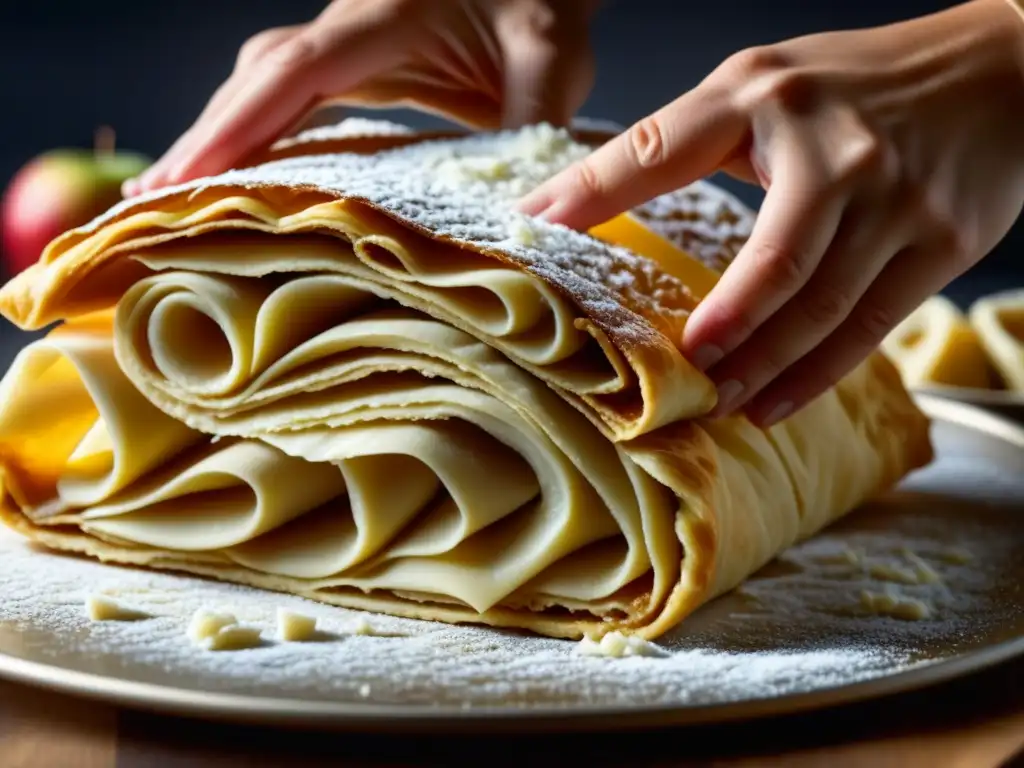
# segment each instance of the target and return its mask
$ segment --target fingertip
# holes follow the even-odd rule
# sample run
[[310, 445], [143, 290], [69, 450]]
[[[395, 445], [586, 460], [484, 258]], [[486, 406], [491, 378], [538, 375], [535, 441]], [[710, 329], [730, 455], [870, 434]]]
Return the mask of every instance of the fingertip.
[[718, 419], [730, 416], [740, 408], [745, 400], [745, 394], [746, 388], [743, 382], [731, 378], [721, 382], [717, 386], [717, 404], [710, 414], [711, 418]]
[[719, 363], [729, 350], [721, 338], [715, 338], [714, 323], [709, 320], [710, 316], [707, 310], [707, 303], [712, 294], [708, 294], [694, 309], [687, 319], [682, 332], [681, 341], [681, 350], [694, 366], [703, 372], [707, 372], [711, 367]]
[[138, 195], [140, 191], [140, 187], [138, 177], [133, 177], [124, 181], [121, 186], [121, 192], [122, 198], [127, 199]]
[[528, 216], [541, 217], [551, 208], [554, 202], [553, 197], [549, 194], [544, 185], [529, 193], [518, 201], [515, 206], [515, 210], [520, 213]]
[[697, 347], [690, 356], [690, 362], [700, 371], [705, 373], [724, 358], [725, 354], [722, 348], [714, 344], [704, 343]]
[[785, 399], [781, 400], [773, 399], [756, 403], [746, 410], [748, 419], [757, 426], [763, 429], [768, 429], [792, 415], [798, 407], [793, 400]]
[[163, 178], [165, 174], [166, 161], [162, 158], [143, 172], [135, 180], [136, 194], [153, 191], [161, 186]]

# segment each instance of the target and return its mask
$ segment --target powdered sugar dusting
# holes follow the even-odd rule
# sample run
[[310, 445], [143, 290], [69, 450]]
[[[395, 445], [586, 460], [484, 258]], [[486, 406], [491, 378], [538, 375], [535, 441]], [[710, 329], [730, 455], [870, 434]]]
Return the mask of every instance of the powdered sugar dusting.
[[[316, 700], [465, 707], [700, 705], [780, 696], [842, 685], [887, 675], [1009, 638], [1024, 631], [1024, 598], [1018, 588], [1024, 556], [1024, 541], [1008, 533], [1019, 529], [1019, 512], [972, 501], [970, 517], [956, 501], [918, 503], [918, 494], [944, 475], [974, 476], [971, 462], [943, 462], [911, 480], [905, 492], [852, 516], [812, 541], [796, 547], [738, 591], [711, 604], [657, 643], [666, 657], [594, 658], [578, 652], [580, 644], [482, 628], [452, 626], [372, 615], [373, 634], [359, 633], [365, 614], [226, 584], [115, 567], [38, 551], [7, 531], [0, 536], [0, 650], [32, 648], [35, 659], [45, 650], [58, 664], [185, 687]], [[930, 618], [912, 622], [864, 611], [858, 595], [866, 585], [878, 591], [888, 585], [871, 577], [863, 563], [908, 561], [906, 549], [934, 568], [940, 581], [894, 587], [934, 607]], [[233, 613], [242, 624], [262, 628], [264, 642], [256, 649], [214, 653], [195, 647], [185, 635], [191, 616], [200, 608]], [[155, 618], [129, 623], [89, 621], [83, 609], [83, 596], [101, 591]], [[282, 643], [275, 638], [276, 614], [281, 607], [318, 619], [319, 636], [310, 643]], [[969, 559], [944, 557], [952, 550], [972, 553]]]
[[312, 128], [302, 131], [295, 135], [281, 140], [274, 145], [275, 148], [308, 142], [339, 139], [352, 137], [391, 136], [411, 135], [415, 132], [411, 127], [391, 121], [365, 118], [361, 117], [349, 117], [337, 123]]
[[[55, 661], [67, 663], [67, 655], [83, 659], [102, 659], [104, 668], [128, 676], [139, 672], [171, 684], [215, 690], [312, 699], [363, 700], [362, 689], [376, 702], [434, 705], [503, 706], [666, 703], [685, 704], [758, 697], [801, 690], [821, 679], [836, 684], [884, 673], [905, 662], [901, 656], [881, 649], [848, 648], [791, 653], [731, 653], [715, 647], [679, 650], [666, 657], [593, 658], [576, 653], [577, 644], [485, 629], [456, 627], [374, 615], [375, 636], [358, 633], [359, 613], [309, 603], [295, 598], [187, 578], [107, 567], [96, 563], [33, 551], [4, 534], [0, 541], [2, 556], [0, 631], [12, 627], [40, 645], [55, 645]], [[191, 643], [185, 634], [190, 615], [204, 606], [232, 612], [246, 625], [263, 627], [264, 645], [252, 650], [213, 653]], [[91, 623], [82, 611], [82, 589], [101, 589], [147, 611], [155, 618], [135, 623]], [[317, 618], [322, 638], [315, 642], [285, 643], [272, 640], [275, 614], [280, 605]]]
[[591, 148], [574, 141], [566, 130], [539, 125], [517, 130], [422, 142], [369, 155], [349, 154], [311, 155], [284, 159], [144, 195], [119, 204], [85, 228], [91, 230], [132, 207], [179, 192], [227, 185], [254, 188], [270, 185], [315, 188], [331, 193], [365, 200], [435, 234], [478, 249], [501, 253], [539, 276], [569, 292], [585, 311], [603, 319], [622, 341], [642, 341], [657, 335], [651, 324], [673, 316], [685, 317], [696, 301], [680, 280], [661, 271], [653, 262], [622, 247], [608, 245], [585, 234], [535, 218], [529, 223], [537, 238], [527, 246], [520, 237], [522, 217], [513, 208], [523, 194], [587, 154]]

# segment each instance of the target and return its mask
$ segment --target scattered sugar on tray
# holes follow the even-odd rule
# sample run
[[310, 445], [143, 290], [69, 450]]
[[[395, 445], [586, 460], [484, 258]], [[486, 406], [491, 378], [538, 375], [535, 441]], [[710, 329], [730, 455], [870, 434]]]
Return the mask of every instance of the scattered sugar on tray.
[[[506, 704], [513, 706], [714, 702], [776, 695], [817, 685], [846, 683], [874, 677], [911, 664], [911, 648], [892, 643], [890, 618], [851, 619], [852, 632], [836, 637], [835, 616], [831, 617], [832, 646], [827, 637], [813, 638], [814, 624], [823, 622], [817, 607], [788, 601], [782, 590], [768, 589], [772, 613], [783, 616], [791, 637], [753, 631], [732, 597], [728, 630], [698, 639], [698, 635], [677, 634], [658, 640], [668, 657], [625, 656], [600, 663], [577, 653], [577, 643], [471, 627], [453, 627], [336, 609], [295, 598], [177, 576], [132, 571], [33, 550], [11, 534], [0, 534], [0, 588], [7, 598], [0, 609], [0, 625], [13, 625], [64, 646], [55, 653], [108, 658], [122, 670], [141, 669], [169, 684], [194, 685], [211, 689], [313, 698], [366, 698], [372, 688], [374, 701], [479, 706]], [[210, 653], [188, 641], [184, 630], [197, 610], [223, 611], [222, 605], [247, 626], [271, 629], [279, 607], [315, 618], [330, 641], [304, 644], [266, 642], [242, 653]], [[128, 624], [91, 624], [80, 610], [82, 585], [127, 595], [155, 618]], [[351, 633], [364, 620], [371, 624], [377, 636]], [[753, 639], [763, 642], [773, 638], [776, 645], [749, 646]]]
[[[993, 524], [999, 508], [979, 507], [969, 516], [956, 506], [943, 518], [932, 506], [895, 509], [883, 504], [869, 507], [794, 548], [738, 590], [710, 604], [656, 643], [671, 655], [664, 658], [629, 657], [598, 660], [577, 654], [577, 643], [482, 628], [451, 626], [365, 614], [228, 584], [108, 566], [91, 561], [47, 553], [0, 528], [0, 631], [15, 632], [36, 659], [44, 651], [65, 664], [106, 668], [167, 684], [200, 689], [337, 701], [363, 701], [371, 690], [374, 703], [403, 703], [427, 706], [587, 706], [710, 703], [765, 697], [866, 680], [971, 649], [1024, 628], [1024, 595], [1017, 589], [1024, 542], [1006, 534], [1006, 523]], [[270, 631], [280, 607], [316, 618], [325, 642], [294, 644], [266, 640], [255, 649], [214, 654], [192, 644], [184, 633], [196, 610], [230, 611], [243, 625]], [[862, 561], [908, 562], [906, 552], [918, 556], [941, 577], [939, 581], [907, 585], [880, 582], [865, 571]], [[889, 587], [902, 597], [928, 604], [930, 616], [912, 622], [876, 614], [860, 605], [861, 590], [882, 591]], [[136, 622], [91, 622], [81, 608], [84, 598], [97, 593], [123, 600], [154, 618]], [[985, 467], [941, 460], [905, 484], [930, 488], [949, 475], [968, 485], [985, 478]], [[372, 624], [376, 636], [351, 634], [362, 618]]]

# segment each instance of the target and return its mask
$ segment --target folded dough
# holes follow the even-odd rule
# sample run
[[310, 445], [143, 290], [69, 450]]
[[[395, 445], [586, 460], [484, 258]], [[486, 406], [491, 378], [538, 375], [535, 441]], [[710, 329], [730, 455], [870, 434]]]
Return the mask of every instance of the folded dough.
[[990, 385], [990, 366], [978, 332], [954, 303], [943, 295], [934, 295], [926, 300], [896, 327], [883, 341], [882, 348], [900, 371], [905, 384], [909, 387], [940, 385], [987, 389]]
[[637, 242], [636, 215], [589, 236], [511, 213], [516, 196], [588, 151], [565, 132], [542, 127], [431, 142], [404, 135], [390, 149], [291, 157], [135, 199], [50, 244], [40, 262], [0, 290], [0, 311], [25, 329], [66, 322], [22, 352], [0, 389], [0, 460], [4, 473], [4, 522], [45, 545], [111, 561], [178, 570], [298, 594], [328, 603], [414, 617], [517, 627], [564, 638], [617, 630], [653, 639], [714, 596], [734, 587], [786, 547], [818, 530], [932, 458], [927, 423], [880, 352], [800, 413], [764, 432], [741, 417], [710, 421], [715, 388], [676, 348], [687, 316], [706, 289], [687, 284], [716, 261], [663, 247], [651, 259], [609, 242]]
[[994, 294], [977, 300], [969, 309], [969, 320], [981, 343], [1005, 384], [1007, 389], [1019, 392], [1024, 391], [1024, 290], [1017, 289]]

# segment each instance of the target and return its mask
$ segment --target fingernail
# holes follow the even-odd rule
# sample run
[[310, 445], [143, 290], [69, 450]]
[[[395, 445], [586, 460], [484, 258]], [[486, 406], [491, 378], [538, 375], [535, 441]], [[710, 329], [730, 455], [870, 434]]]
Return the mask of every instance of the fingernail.
[[761, 424], [763, 428], [767, 428], [784, 419], [791, 414], [794, 408], [794, 403], [790, 401], [784, 401], [777, 404], [770, 412], [766, 418], [762, 420]]
[[155, 166], [142, 173], [136, 180], [136, 189], [137, 193], [148, 191], [152, 188], [154, 181], [158, 175], [158, 171]]
[[539, 196], [532, 192], [519, 200], [516, 205], [516, 209], [518, 212], [528, 216], [541, 217], [553, 207], [554, 201], [546, 196]]
[[744, 385], [739, 381], [734, 379], [730, 379], [718, 385], [717, 390], [718, 401], [714, 413], [718, 416], [725, 416], [732, 410], [732, 406], [742, 393], [744, 389]]
[[692, 360], [693, 365], [700, 371], [705, 372], [720, 361], [724, 356], [723, 350], [717, 346], [710, 344], [705, 344], [698, 348], [694, 354]]

